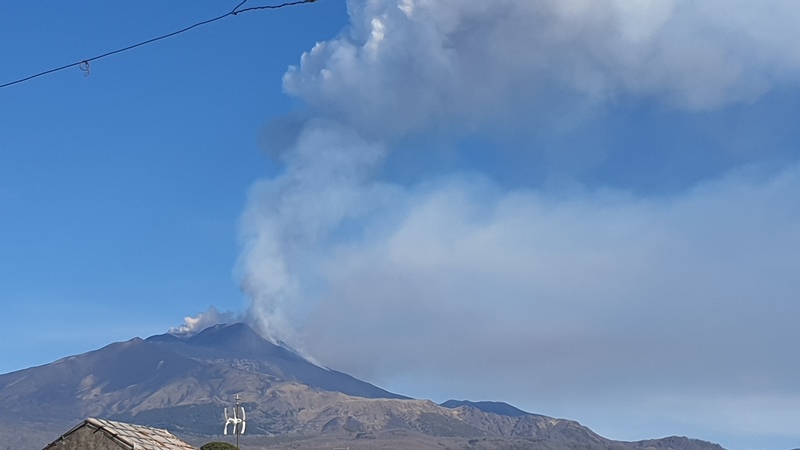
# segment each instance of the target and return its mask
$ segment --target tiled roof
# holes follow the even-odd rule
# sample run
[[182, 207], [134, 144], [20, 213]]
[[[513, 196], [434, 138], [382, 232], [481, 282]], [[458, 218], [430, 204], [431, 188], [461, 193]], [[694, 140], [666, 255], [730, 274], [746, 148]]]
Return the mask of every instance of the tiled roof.
[[196, 450], [196, 448], [177, 438], [166, 430], [131, 424], [101, 419], [90, 418], [68, 432], [67, 435], [84, 426], [89, 426], [96, 429], [101, 430], [121, 443], [127, 446], [132, 450]]

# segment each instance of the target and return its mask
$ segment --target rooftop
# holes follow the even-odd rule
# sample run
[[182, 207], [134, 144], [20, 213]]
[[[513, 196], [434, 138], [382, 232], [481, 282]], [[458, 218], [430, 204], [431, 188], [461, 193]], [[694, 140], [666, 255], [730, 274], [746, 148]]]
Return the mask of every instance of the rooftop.
[[47, 446], [44, 450], [48, 450], [66, 436], [83, 427], [87, 426], [96, 430], [95, 432], [101, 431], [124, 446], [132, 450], [196, 450], [194, 447], [176, 437], [166, 430], [101, 419], [89, 418], [69, 431], [59, 439]]

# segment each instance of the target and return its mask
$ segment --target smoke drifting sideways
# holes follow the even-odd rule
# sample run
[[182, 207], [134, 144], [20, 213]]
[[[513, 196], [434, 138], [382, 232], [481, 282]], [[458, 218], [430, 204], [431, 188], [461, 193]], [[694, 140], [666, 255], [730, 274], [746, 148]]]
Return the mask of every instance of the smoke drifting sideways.
[[[318, 44], [284, 75], [284, 90], [310, 105], [314, 118], [304, 123], [293, 144], [278, 150], [286, 171], [254, 185], [242, 221], [242, 254], [239, 264], [243, 291], [253, 300], [249, 311], [266, 335], [291, 341], [290, 315], [301, 322], [325, 287], [320, 269], [337, 244], [389, 233], [389, 209], [396, 219], [414, 209], [411, 191], [418, 197], [425, 186], [397, 186], [375, 178], [390, 151], [402, 152], [391, 144], [406, 135], [443, 127], [453, 140], [482, 127], [527, 127], [530, 116], [553, 110], [564, 98], [577, 99], [576, 109], [606, 104], [624, 96], [640, 96], [683, 110], [709, 110], [752, 99], [786, 81], [797, 80], [800, 61], [794, 24], [800, 17], [800, 8], [791, 2], [769, 1], [769, 6], [749, 2], [657, 0], [633, 3], [619, 0], [530, 2], [524, 0], [474, 1], [377, 0], [347, 2], [352, 22], [335, 38]], [[566, 93], [553, 99], [553, 92]]]
[[[796, 88], [800, 79], [800, 3], [783, 1], [585, 0], [375, 0], [347, 2], [352, 22], [332, 40], [320, 42], [283, 75], [284, 91], [306, 103], [311, 111], [289, 144], [273, 151], [285, 166], [282, 173], [254, 184], [241, 223], [242, 252], [237, 269], [251, 303], [245, 316], [267, 336], [314, 354], [326, 365], [374, 380], [399, 379], [413, 371], [463, 393], [486, 398], [519, 397], [519, 386], [548, 386], [531, 394], [540, 402], [594, 401], [625, 391], [640, 405], [688, 397], [686, 393], [704, 393], [675, 407], [676, 415], [701, 423], [708, 419], [690, 415], [715, 396], [737, 403], [728, 390], [753, 398], [769, 390], [800, 396], [800, 384], [794, 376], [800, 366], [779, 350], [793, 340], [791, 318], [800, 313], [793, 296], [799, 287], [800, 239], [795, 226], [800, 219], [800, 168], [795, 164], [773, 172], [744, 166], [673, 195], [649, 198], [601, 186], [584, 186], [566, 194], [524, 186], [508, 189], [481, 171], [443, 173], [412, 184], [402, 184], [382, 176], [392, 156], [408, 151], [406, 137], [419, 133], [438, 134], [443, 142], [454, 142], [477, 131], [498, 135], [547, 124], [547, 116], [567, 117], [559, 126], [579, 128], [586, 111], [612, 113], [615, 103], [632, 99], [679, 112], [715, 111], [756, 101], [771, 90]], [[475, 374], [473, 367], [493, 367], [492, 373]], [[498, 144], [495, 155], [517, 150]], [[455, 381], [472, 371], [471, 381]], [[751, 314], [757, 303], [763, 314]]]
[[707, 110], [733, 103], [751, 100], [782, 83], [796, 80], [800, 66], [795, 27], [800, 11], [796, 3], [774, 0], [759, 2], [712, 0], [587, 1], [461, 0], [379, 0], [347, 3], [352, 22], [337, 38], [320, 43], [302, 56], [300, 66], [290, 68], [284, 77], [284, 90], [313, 106], [320, 115], [336, 118], [366, 136], [384, 139], [427, 128], [448, 125], [463, 130], [488, 127], [511, 119], [515, 127], [531, 126], [528, 115], [556, 110], [566, 99], [583, 106], [617, 102], [621, 96], [651, 98], [683, 110]]
[[217, 324], [238, 322], [242, 318], [231, 312], [221, 312], [212, 304], [207, 311], [199, 313], [196, 317], [189, 316], [185, 317], [183, 324], [169, 329], [170, 334], [190, 336], [196, 334], [209, 327]]

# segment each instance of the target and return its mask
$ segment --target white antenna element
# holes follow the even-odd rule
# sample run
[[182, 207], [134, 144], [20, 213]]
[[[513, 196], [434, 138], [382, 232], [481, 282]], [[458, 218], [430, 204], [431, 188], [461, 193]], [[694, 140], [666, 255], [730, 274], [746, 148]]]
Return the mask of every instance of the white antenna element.
[[239, 395], [237, 394], [235, 398], [236, 403], [233, 408], [231, 417], [228, 414], [228, 408], [224, 408], [225, 422], [223, 435], [227, 435], [229, 425], [232, 426], [232, 434], [235, 434], [237, 438], [237, 449], [238, 447], [238, 435], [244, 434], [246, 426], [246, 417], [244, 408], [239, 405]]

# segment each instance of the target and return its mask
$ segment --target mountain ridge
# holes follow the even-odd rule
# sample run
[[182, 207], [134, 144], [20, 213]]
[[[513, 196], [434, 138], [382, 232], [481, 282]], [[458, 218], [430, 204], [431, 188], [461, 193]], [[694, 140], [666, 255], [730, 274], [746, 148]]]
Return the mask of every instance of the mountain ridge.
[[[0, 419], [6, 423], [47, 423], [50, 427], [63, 425], [61, 433], [87, 417], [100, 417], [162, 428], [199, 439], [222, 432], [222, 411], [236, 394], [240, 395], [248, 416], [248, 432], [252, 439], [360, 439], [389, 439], [401, 435], [427, 442], [472, 442], [494, 448], [570, 448], [586, 450], [645, 450], [641, 446], [609, 440], [574, 421], [528, 413], [505, 403], [491, 402], [449, 401], [439, 405], [429, 400], [413, 399], [390, 392], [341, 372], [315, 365], [289, 348], [272, 343], [244, 324], [226, 324], [208, 328], [194, 335], [165, 334], [113, 343], [93, 351], [60, 359], [49, 364], [0, 375]], [[673, 442], [672, 447], [657, 439], [649, 447], [677, 450], [721, 450], [718, 445], [694, 440]], [[12, 431], [0, 431], [0, 440], [20, 439]]]
[[490, 401], [480, 401], [476, 402], [465, 400], [457, 400], [451, 399], [439, 404], [442, 406], [448, 408], [457, 408], [463, 406], [471, 406], [483, 411], [511, 417], [521, 417], [535, 414], [524, 411], [507, 403]]

